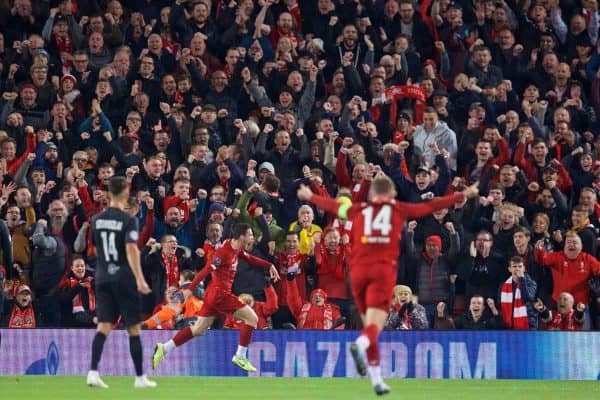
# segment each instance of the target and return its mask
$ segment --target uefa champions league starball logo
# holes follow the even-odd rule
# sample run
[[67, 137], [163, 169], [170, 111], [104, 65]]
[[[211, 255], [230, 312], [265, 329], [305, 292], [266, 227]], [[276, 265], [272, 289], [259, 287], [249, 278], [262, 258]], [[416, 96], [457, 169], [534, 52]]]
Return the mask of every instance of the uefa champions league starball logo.
[[60, 360], [59, 351], [58, 347], [54, 341], [52, 341], [49, 347], [45, 358], [40, 359], [35, 361], [28, 366], [25, 372], [25, 375], [57, 375]]

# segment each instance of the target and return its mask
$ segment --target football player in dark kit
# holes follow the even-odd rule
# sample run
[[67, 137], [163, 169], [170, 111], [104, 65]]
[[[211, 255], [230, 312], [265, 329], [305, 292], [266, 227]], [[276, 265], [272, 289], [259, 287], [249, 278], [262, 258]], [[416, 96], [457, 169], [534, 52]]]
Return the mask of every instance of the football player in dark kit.
[[92, 353], [91, 368], [87, 377], [87, 384], [92, 387], [109, 388], [99, 376], [98, 367], [105, 341], [120, 314], [125, 323], [129, 335], [130, 351], [136, 371], [134, 388], [156, 388], [156, 382], [148, 380], [143, 373], [142, 360], [142, 346], [140, 338], [141, 324], [141, 294], [147, 294], [151, 291], [143, 276], [140, 263], [140, 255], [137, 243], [139, 234], [137, 220], [124, 211], [129, 195], [129, 186], [125, 177], [118, 176], [110, 179], [108, 186], [111, 200], [109, 208], [92, 218], [92, 239], [97, 251], [97, 263], [95, 280], [98, 324], [97, 332], [92, 344]]

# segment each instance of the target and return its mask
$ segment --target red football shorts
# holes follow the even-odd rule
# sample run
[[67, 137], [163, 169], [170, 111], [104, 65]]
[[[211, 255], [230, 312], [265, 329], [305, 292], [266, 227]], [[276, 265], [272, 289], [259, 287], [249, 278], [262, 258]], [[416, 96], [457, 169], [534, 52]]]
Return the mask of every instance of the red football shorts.
[[350, 275], [352, 291], [355, 303], [360, 313], [365, 315], [367, 308], [377, 308], [388, 312], [391, 305], [393, 294], [393, 288], [396, 283], [396, 279], [397, 275], [396, 271], [391, 269], [389, 265], [384, 266], [370, 265], [366, 267], [358, 266], [360, 267], [351, 268]]
[[216, 317], [223, 314], [232, 314], [236, 311], [246, 306], [246, 304], [242, 303], [235, 295], [228, 291], [213, 286], [209, 286], [205, 293], [202, 307], [197, 315], [203, 317]]

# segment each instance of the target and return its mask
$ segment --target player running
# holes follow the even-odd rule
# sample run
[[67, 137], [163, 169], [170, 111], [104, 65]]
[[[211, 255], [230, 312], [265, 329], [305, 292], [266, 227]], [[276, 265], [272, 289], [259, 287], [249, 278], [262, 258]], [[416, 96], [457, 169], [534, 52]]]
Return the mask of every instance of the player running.
[[[372, 385], [377, 395], [383, 395], [390, 392], [390, 387], [382, 380], [379, 358], [378, 337], [386, 321], [397, 276], [397, 262], [399, 255], [399, 241], [405, 220], [420, 218], [432, 213], [437, 210], [449, 207], [467, 197], [475, 197], [478, 192], [477, 185], [471, 186], [463, 192], [421, 203], [403, 203], [395, 200], [396, 194], [394, 184], [390, 178], [384, 175], [375, 178], [372, 182], [369, 194], [369, 202], [355, 205], [341, 204], [334, 199], [316, 195], [306, 186], [302, 185], [298, 191], [299, 199], [311, 202], [320, 208], [341, 218], [352, 221], [351, 241], [354, 245], [349, 259], [351, 284], [354, 299], [361, 316], [364, 328], [351, 349], [358, 373], [363, 376], [369, 373]], [[365, 352], [368, 363], [368, 368], [365, 361]]]
[[247, 358], [247, 349], [258, 322], [258, 317], [252, 308], [239, 300], [231, 291], [238, 264], [238, 257], [243, 259], [251, 265], [255, 265], [269, 270], [270, 279], [278, 280], [279, 276], [277, 270], [273, 264], [247, 253], [244, 249], [248, 243], [254, 240], [253, 233], [249, 225], [244, 223], [239, 223], [232, 228], [232, 238], [225, 241], [221, 247], [215, 251], [207, 266], [200, 271], [190, 285], [189, 290], [194, 291], [195, 287], [211, 273], [212, 280], [207, 289], [203, 299], [204, 303], [198, 314], [199, 318], [192, 327], [187, 327], [179, 331], [172, 339], [165, 343], [158, 343], [155, 348], [152, 363], [153, 369], [172, 350], [190, 340], [195, 336], [203, 335], [219, 315], [232, 313], [235, 319], [244, 321], [240, 328], [239, 346], [236, 353], [231, 360], [233, 364], [249, 372], [257, 371]]
[[143, 352], [140, 338], [141, 306], [141, 294], [147, 294], [151, 292], [144, 278], [140, 264], [140, 254], [137, 246], [138, 236], [138, 220], [124, 211], [129, 197], [129, 184], [125, 177], [112, 177], [109, 182], [108, 187], [111, 199], [109, 208], [92, 219], [92, 238], [97, 251], [97, 265], [95, 283], [98, 322], [97, 331], [92, 344], [92, 353], [91, 368], [87, 376], [87, 384], [92, 387], [109, 388], [99, 376], [98, 367], [105, 341], [120, 314], [125, 322], [129, 336], [130, 353], [135, 367], [136, 375], [134, 388], [153, 388], [157, 386], [156, 382], [147, 379], [143, 372], [142, 356]]

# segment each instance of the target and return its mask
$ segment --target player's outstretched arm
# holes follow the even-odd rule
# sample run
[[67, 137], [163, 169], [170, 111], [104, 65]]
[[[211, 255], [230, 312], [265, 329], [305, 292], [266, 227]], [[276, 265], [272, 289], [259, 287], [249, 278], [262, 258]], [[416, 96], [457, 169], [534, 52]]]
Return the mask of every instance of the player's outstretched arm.
[[211, 271], [215, 269], [211, 263], [206, 263], [206, 264], [203, 269], [198, 272], [190, 284], [188, 288], [189, 290], [193, 292], [200, 283], [201, 282], [209, 275]]
[[403, 203], [402, 208], [407, 219], [417, 219], [429, 215], [438, 210], [451, 207], [457, 202], [463, 201], [465, 197], [470, 198], [477, 196], [479, 183], [478, 182], [468, 187], [462, 192], [456, 193], [452, 195], [445, 196], [431, 200], [431, 201], [420, 203]]
[[256, 266], [261, 267], [268, 270], [270, 278], [278, 281], [280, 277], [276, 268], [273, 264], [261, 258], [254, 256], [250, 254], [245, 251], [241, 251], [238, 257], [245, 260], [248, 264]]
[[149, 294], [151, 290], [146, 282], [142, 272], [140, 260], [140, 252], [137, 243], [126, 243], [126, 254], [129, 265], [133, 273], [135, 278], [138, 291], [143, 294]]
[[347, 217], [346, 213], [350, 206], [346, 204], [342, 204], [337, 202], [336, 200], [332, 198], [315, 195], [309, 187], [305, 185], [301, 185], [297, 193], [299, 199], [304, 201], [308, 201], [314, 204], [319, 208], [331, 214], [333, 214], [341, 218], [346, 219]]

